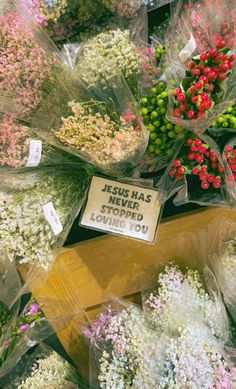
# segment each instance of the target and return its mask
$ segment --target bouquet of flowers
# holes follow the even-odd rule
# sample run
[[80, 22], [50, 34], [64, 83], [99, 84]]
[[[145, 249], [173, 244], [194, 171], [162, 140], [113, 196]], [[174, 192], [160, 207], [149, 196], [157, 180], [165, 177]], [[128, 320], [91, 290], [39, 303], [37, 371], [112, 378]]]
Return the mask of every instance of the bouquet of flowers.
[[150, 293], [144, 295], [143, 301], [144, 311], [133, 305], [126, 303], [113, 304], [109, 306], [108, 312], [100, 314], [98, 318], [84, 333], [91, 343], [91, 349], [97, 363], [93, 366], [96, 371], [96, 377], [92, 376], [91, 388], [148, 388], [178, 388], [189, 387], [193, 388], [226, 387], [233, 387], [236, 382], [236, 369], [230, 360], [230, 356], [224, 346], [229, 340], [229, 326], [225, 308], [218, 295], [209, 295], [204, 288], [200, 274], [196, 271], [188, 269], [184, 274], [177, 266], [169, 265], [158, 275], [158, 288]]
[[76, 81], [77, 91], [72, 95], [68, 89], [68, 94], [60, 92], [60, 84], [44, 102], [33, 119], [32, 124], [37, 129], [37, 133], [49, 143], [65, 150], [91, 163], [104, 172], [114, 175], [130, 175], [138, 164], [146, 148], [148, 139], [148, 133], [140, 118], [132, 95], [123, 77], [121, 76], [112, 79], [112, 83], [106, 86], [106, 90], [99, 86], [95, 88], [89, 93], [85, 85], [78, 78]]
[[33, 297], [22, 307], [21, 298], [24, 292], [24, 287], [21, 286], [21, 282], [15, 266], [10, 262], [6, 254], [1, 251], [0, 266], [0, 283], [1, 287], [0, 300], [0, 376], [1, 378], [13, 368], [27, 350], [34, 346], [39, 340], [51, 334], [51, 330], [49, 325], [43, 317], [41, 309]]
[[[90, 385], [91, 388], [98, 388], [115, 389], [120, 387], [147, 388], [153, 387], [157, 384], [158, 372], [158, 364], [161, 357], [161, 348], [158, 343], [158, 334], [149, 327], [144, 314], [139, 308], [132, 305], [121, 303], [120, 307], [114, 308], [108, 306], [108, 312], [100, 315], [96, 321], [92, 324], [90, 329], [85, 330], [84, 334], [90, 339], [91, 343], [95, 348], [98, 360], [98, 380], [95, 376]], [[154, 363], [156, 372], [155, 373], [153, 367]]]
[[0, 206], [1, 211], [0, 224], [0, 249], [6, 250], [11, 261], [15, 261], [19, 263], [27, 263], [47, 269], [51, 266], [57, 250], [63, 245], [71, 226], [81, 207], [89, 180], [89, 176], [85, 168], [79, 164], [56, 168], [50, 167], [28, 172], [11, 173], [6, 175], [2, 172], [1, 177]]
[[94, 37], [84, 42], [81, 46], [79, 53], [77, 65], [75, 69], [76, 72], [86, 84], [89, 89], [102, 85], [104, 89], [111, 82], [121, 73], [122, 73], [132, 92], [136, 92], [138, 77], [141, 73], [141, 60], [135, 45], [131, 39], [131, 34], [129, 30], [122, 30], [119, 28], [105, 31], [98, 34]]
[[178, 328], [184, 328], [192, 324], [193, 319], [200, 320], [209, 330], [214, 337], [227, 344], [229, 337], [229, 329], [228, 321], [224, 305], [219, 297], [215, 298], [210, 296], [205, 289], [204, 277], [196, 270], [188, 268], [183, 271], [177, 266], [172, 263], [167, 265], [163, 271], [158, 276], [157, 281], [158, 289], [143, 293], [143, 306], [151, 325], [159, 331], [166, 331], [172, 336], [178, 332]]
[[14, 374], [11, 373], [11, 377], [9, 376], [4, 377], [4, 388], [9, 389], [13, 388], [20, 389], [26, 389], [31, 388], [40, 389], [44, 386], [54, 389], [64, 389], [62, 388], [75, 389], [77, 388], [82, 389], [88, 388], [79, 375], [74, 367], [53, 350], [49, 347], [43, 344], [41, 344], [33, 350], [33, 352], [28, 353], [23, 357], [14, 370]]
[[76, 162], [76, 158], [71, 155], [48, 144], [37, 136], [32, 128], [29, 127], [22, 122], [16, 119], [12, 115], [0, 114], [0, 125], [1, 129], [0, 138], [0, 167], [17, 169], [25, 167], [30, 167], [54, 165], [61, 165]]
[[142, 8], [141, 13], [145, 12], [144, 9], [142, 0], [134, 0], [130, 1], [124, 0], [119, 1], [115, 0], [86, 0], [86, 3], [82, 0], [74, 0], [70, 1], [64, 0], [54, 0], [50, 2], [43, 0], [18, 0], [18, 7], [21, 13], [24, 7], [38, 24], [45, 28], [47, 32], [59, 47], [66, 43], [80, 40], [89, 31], [94, 28], [95, 24], [97, 25], [99, 31], [101, 31], [101, 26], [108, 21], [112, 24], [116, 23], [124, 25], [124, 23], [133, 24], [132, 20], [139, 18], [140, 12], [140, 8]]
[[168, 119], [174, 123], [196, 132], [204, 132], [210, 125], [228, 106], [234, 102], [236, 93], [236, 77], [235, 58], [236, 38], [234, 26], [236, 10], [234, 1], [219, 2], [215, 0], [208, 1], [206, 0], [184, 8], [181, 12], [176, 12], [167, 37], [168, 44], [167, 57], [168, 69], [167, 73], [168, 79], [168, 87], [172, 90], [169, 101]]
[[218, 205], [225, 205], [231, 203], [232, 191], [229, 185], [229, 178], [230, 174], [226, 168], [224, 158], [223, 152], [216, 142], [211, 138], [205, 134], [200, 137], [196, 135], [187, 134], [183, 145], [177, 153], [171, 163], [167, 168], [166, 173], [157, 185], [161, 188], [170, 196], [176, 192], [178, 192], [174, 200], [175, 205], [179, 205], [188, 202], [195, 202], [199, 204]]
[[20, 114], [26, 117], [36, 108], [49, 92], [52, 86], [53, 72], [56, 62], [56, 56], [47, 54], [45, 50], [41, 47], [35, 38], [32, 26], [26, 23], [25, 19], [16, 11], [10, 11], [6, 9], [3, 15], [0, 15], [0, 39], [1, 43], [0, 52], [0, 86], [2, 95], [12, 98], [16, 106], [16, 111]]

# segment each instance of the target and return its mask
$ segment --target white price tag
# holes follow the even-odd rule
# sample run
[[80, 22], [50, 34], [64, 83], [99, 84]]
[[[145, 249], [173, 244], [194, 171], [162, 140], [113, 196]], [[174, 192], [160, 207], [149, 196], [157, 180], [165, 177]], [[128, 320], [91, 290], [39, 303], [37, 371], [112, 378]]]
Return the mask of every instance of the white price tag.
[[50, 225], [52, 229], [54, 234], [56, 235], [60, 234], [63, 230], [63, 227], [52, 202], [46, 203], [43, 207], [44, 214], [46, 219]]
[[92, 179], [86, 205], [80, 223], [81, 226], [89, 227], [95, 229], [142, 240], [149, 242], [154, 242], [161, 206], [158, 196], [158, 192], [154, 190], [103, 178], [95, 176]]
[[189, 58], [190, 58], [196, 49], [197, 45], [195, 39], [192, 34], [191, 32], [190, 34], [190, 38], [187, 43], [185, 47], [179, 52], [179, 56], [182, 62], [184, 62]]
[[40, 140], [32, 140], [31, 138], [29, 148], [29, 154], [28, 159], [26, 165], [26, 167], [35, 167], [39, 165], [41, 159], [42, 149], [42, 141]]

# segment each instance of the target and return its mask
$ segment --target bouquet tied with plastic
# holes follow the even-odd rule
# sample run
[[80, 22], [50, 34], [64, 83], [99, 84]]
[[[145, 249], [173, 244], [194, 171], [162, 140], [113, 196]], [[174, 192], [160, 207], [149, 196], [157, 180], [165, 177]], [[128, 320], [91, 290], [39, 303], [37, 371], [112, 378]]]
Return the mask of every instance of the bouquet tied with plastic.
[[83, 165], [77, 164], [57, 168], [49, 167], [32, 171], [23, 171], [16, 173], [10, 172], [7, 174], [1, 173], [1, 180], [0, 203], [1, 212], [0, 231], [0, 249], [7, 252], [10, 260], [20, 264], [26, 263], [33, 267], [38, 267], [47, 270], [49, 269], [54, 259], [58, 249], [62, 246], [77, 215], [82, 205], [89, 179], [89, 175]]
[[222, 2], [215, 0], [206, 0], [197, 2], [181, 9], [182, 1], [174, 14], [173, 19], [167, 35], [168, 46], [167, 55], [167, 75], [170, 92], [169, 100], [168, 119], [173, 122], [197, 133], [205, 131], [216, 118], [222, 112], [235, 101], [236, 87], [235, 50], [236, 45], [235, 26], [236, 5], [234, 1], [229, 0]]
[[202, 205], [218, 205], [223, 206], [233, 204], [233, 192], [231, 176], [229, 172], [228, 163], [225, 158], [226, 154], [230, 159], [230, 154], [225, 153], [228, 148], [224, 143], [220, 144], [219, 139], [215, 139], [205, 134], [200, 137], [194, 134], [187, 133], [183, 144], [176, 153], [173, 159], [169, 165], [164, 175], [156, 185], [165, 192], [167, 197], [171, 197], [173, 194], [177, 193], [174, 199], [174, 205], [180, 205], [189, 202], [193, 202]]
[[12, 114], [2, 113], [4, 114], [0, 114], [0, 130], [1, 128], [0, 137], [0, 167], [6, 169], [22, 169], [40, 166], [59, 165], [67, 164], [76, 162], [77, 158], [70, 155], [70, 154], [50, 145], [38, 137], [33, 128], [29, 127], [24, 121], [19, 120]]
[[236, 291], [235, 284], [236, 264], [235, 255], [236, 251], [235, 238], [236, 225], [234, 217], [230, 218], [223, 217], [219, 217], [209, 225], [208, 229], [202, 232], [202, 236], [211, 233], [209, 232], [215, 230], [215, 234], [212, 237], [212, 245], [214, 245], [214, 249], [206, 253], [207, 259], [214, 273], [222, 293], [224, 301], [235, 323], [236, 321]]
[[16, 1], [14, 1], [4, 6], [4, 11], [0, 16], [0, 37], [1, 41], [0, 54], [0, 81], [1, 95], [13, 99], [18, 114], [29, 116], [40, 103], [48, 94], [53, 84], [56, 71], [57, 56], [53, 53], [49, 55], [41, 44], [46, 38], [36, 25], [30, 22], [27, 18], [27, 12], [24, 17], [17, 9]]
[[40, 389], [44, 386], [49, 387], [53, 389], [57, 389], [65, 387], [69, 389], [77, 389], [75, 388], [83, 389], [88, 387], [83, 381], [73, 365], [66, 360], [55, 351], [45, 344], [42, 343], [31, 352], [26, 354], [17, 365], [14, 369], [14, 373], [11, 372], [11, 376], [7, 377], [3, 382], [4, 388], [9, 389], [13, 387], [19, 389], [28, 389], [33, 387], [36, 389]]
[[138, 164], [146, 148], [148, 139], [148, 133], [141, 120], [133, 97], [121, 74], [119, 77], [113, 78], [111, 83], [105, 91], [99, 86], [88, 92], [86, 85], [77, 77], [73, 89], [68, 89], [66, 93], [62, 93], [59, 83], [54, 89], [49, 97], [44, 102], [33, 118], [32, 124], [37, 130], [38, 135], [44, 139], [49, 143], [85, 160], [104, 172], [117, 176], [122, 175], [131, 175], [134, 169]]
[[[212, 273], [208, 270], [208, 274], [211, 292], [210, 296], [205, 289], [204, 283], [198, 270], [187, 269], [185, 273], [177, 266], [170, 264], [160, 273], [157, 280], [158, 288], [143, 292], [143, 310], [132, 304], [116, 299], [108, 306], [106, 311], [100, 314], [96, 320], [84, 331], [84, 335], [90, 340], [91, 348], [91, 388], [118, 388], [122, 385], [126, 387], [143, 388], [158, 387], [162, 388], [174, 386], [179, 387], [186, 385], [205, 388], [225, 382], [230, 385], [235, 384], [236, 370], [231, 361], [231, 349], [226, 349], [225, 345], [229, 343], [230, 336], [229, 325], [225, 309]], [[216, 316], [211, 316], [213, 311]]]
[[9, 260], [6, 254], [1, 251], [0, 272], [1, 277], [0, 281], [1, 285], [0, 308], [1, 313], [0, 318], [0, 376], [1, 378], [10, 372], [21, 358], [29, 349], [37, 344], [41, 340], [51, 335], [52, 331], [50, 325], [43, 316], [41, 308], [32, 296], [27, 303], [21, 304], [21, 299], [26, 291], [25, 287], [21, 285], [21, 282], [15, 266]]
[[90, 383], [90, 388], [117, 388], [121, 386], [128, 387], [153, 387], [157, 381], [157, 371], [154, 378], [151, 374], [153, 366], [150, 362], [151, 357], [153, 365], [155, 363], [156, 369], [161, 356], [161, 349], [158, 344], [158, 334], [150, 328], [144, 314], [140, 308], [127, 302], [116, 299], [108, 305], [106, 311], [100, 314], [96, 320], [84, 331], [84, 335], [89, 339], [91, 352]]

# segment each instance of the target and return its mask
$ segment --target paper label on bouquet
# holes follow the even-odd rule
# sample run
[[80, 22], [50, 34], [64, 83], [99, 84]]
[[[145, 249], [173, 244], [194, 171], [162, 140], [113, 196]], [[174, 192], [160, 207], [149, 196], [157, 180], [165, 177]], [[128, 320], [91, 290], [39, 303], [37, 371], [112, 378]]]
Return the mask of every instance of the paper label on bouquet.
[[185, 47], [179, 52], [179, 56], [182, 62], [184, 62], [189, 58], [190, 58], [196, 49], [197, 45], [195, 39], [192, 34], [191, 32], [190, 34], [190, 38], [187, 43]]
[[56, 211], [52, 202], [46, 203], [43, 207], [44, 214], [46, 219], [50, 225], [53, 231], [54, 235], [58, 235], [59, 234], [63, 231], [63, 227], [60, 220], [58, 215]]
[[28, 161], [27, 159], [26, 167], [34, 167], [38, 166], [41, 160], [42, 148], [42, 141], [40, 140], [32, 140], [31, 138], [29, 148], [29, 152]]
[[89, 227], [94, 229], [112, 233], [142, 240], [149, 242], [154, 242], [161, 206], [158, 196], [158, 192], [152, 189], [142, 187], [134, 185], [123, 183], [117, 181], [94, 176], [92, 179], [85, 208], [80, 223], [81, 226]]

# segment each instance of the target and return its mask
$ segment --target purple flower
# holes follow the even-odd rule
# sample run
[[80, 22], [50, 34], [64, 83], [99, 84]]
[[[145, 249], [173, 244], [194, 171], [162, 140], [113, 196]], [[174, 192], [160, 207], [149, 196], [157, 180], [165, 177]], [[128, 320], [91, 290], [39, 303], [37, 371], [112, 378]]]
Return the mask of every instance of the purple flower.
[[30, 308], [29, 313], [32, 314], [37, 314], [38, 310], [38, 304], [36, 302], [32, 302], [34, 303], [30, 304]]
[[29, 328], [29, 324], [25, 323], [22, 323], [20, 327], [20, 331], [23, 332], [27, 331]]
[[30, 315], [34, 315], [37, 314], [38, 310], [38, 304], [35, 302], [32, 303], [27, 305], [26, 306], [24, 310], [24, 315], [26, 316]]

